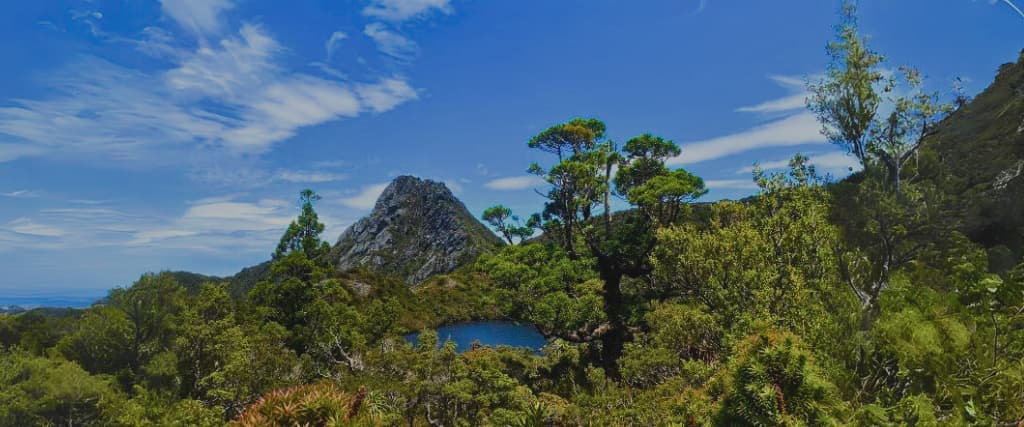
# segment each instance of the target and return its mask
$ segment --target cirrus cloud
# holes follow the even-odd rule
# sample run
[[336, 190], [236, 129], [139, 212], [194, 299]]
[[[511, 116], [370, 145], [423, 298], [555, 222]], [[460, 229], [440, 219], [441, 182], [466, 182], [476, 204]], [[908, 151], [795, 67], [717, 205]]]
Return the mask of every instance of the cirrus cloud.
[[539, 177], [534, 175], [522, 175], [524, 176], [505, 177], [492, 180], [485, 183], [483, 187], [494, 190], [524, 190], [532, 187], [544, 185], [545, 181]]
[[184, 28], [197, 34], [217, 32], [221, 27], [220, 15], [224, 12], [233, 8], [235, 4], [230, 0], [161, 0], [161, 8], [163, 13], [175, 21]]
[[340, 203], [345, 206], [355, 209], [367, 210], [373, 208], [377, 200], [387, 187], [388, 187], [389, 183], [379, 183], [366, 186], [357, 194], [353, 196], [341, 199]]
[[363, 9], [362, 13], [367, 16], [375, 17], [381, 19], [394, 22], [399, 22], [424, 15], [435, 10], [445, 14], [450, 14], [453, 10], [450, 4], [450, 0], [373, 0], [370, 4]]
[[418, 51], [418, 47], [415, 42], [396, 32], [388, 29], [383, 23], [374, 22], [366, 25], [363, 32], [368, 37], [373, 40], [380, 52], [393, 58], [401, 60], [408, 60], [414, 57]]
[[681, 155], [668, 160], [668, 164], [681, 165], [693, 164], [729, 156], [760, 148], [792, 146], [811, 144], [822, 144], [827, 141], [820, 133], [821, 125], [812, 113], [805, 112], [778, 120], [744, 131], [701, 141], [681, 144], [682, 150]]
[[59, 237], [64, 235], [65, 231], [57, 227], [38, 223], [28, 218], [18, 218], [8, 223], [4, 228], [15, 233], [33, 236], [48, 237]]
[[155, 164], [187, 160], [187, 153], [202, 150], [204, 157], [219, 150], [229, 154], [258, 154], [295, 135], [299, 129], [370, 112], [385, 112], [417, 97], [417, 92], [402, 77], [392, 76], [355, 84], [288, 71], [277, 59], [283, 49], [261, 26], [246, 24], [237, 33], [212, 46], [201, 46], [191, 51], [169, 46], [157, 50], [166, 53], [177, 62], [173, 68], [153, 73], [130, 68], [92, 57], [83, 57], [47, 79], [47, 83], [57, 90], [50, 98], [13, 100], [13, 106], [0, 108], [0, 134], [15, 138], [11, 143], [0, 145], [0, 161], [35, 155], [65, 156], [79, 160], [90, 157], [106, 164], [133, 164], [146, 159]]

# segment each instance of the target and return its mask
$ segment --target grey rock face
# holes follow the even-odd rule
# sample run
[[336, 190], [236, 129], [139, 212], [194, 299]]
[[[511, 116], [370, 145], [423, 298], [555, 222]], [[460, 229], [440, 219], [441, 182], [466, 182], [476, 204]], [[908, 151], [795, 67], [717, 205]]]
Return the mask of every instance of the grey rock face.
[[395, 179], [380, 196], [372, 212], [344, 231], [330, 253], [340, 271], [363, 267], [373, 271], [398, 276], [411, 285], [418, 284], [431, 275], [448, 273], [473, 260], [482, 253], [491, 251], [502, 243], [500, 239], [478, 222], [444, 184], [409, 176], [402, 176]]

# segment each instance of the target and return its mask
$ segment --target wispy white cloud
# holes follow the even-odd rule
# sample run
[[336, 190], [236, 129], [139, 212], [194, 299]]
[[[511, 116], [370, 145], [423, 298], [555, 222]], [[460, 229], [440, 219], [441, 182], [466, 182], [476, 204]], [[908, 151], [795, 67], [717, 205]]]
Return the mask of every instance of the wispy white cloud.
[[814, 115], [806, 109], [807, 90], [804, 77], [771, 74], [768, 78], [775, 84], [794, 93], [754, 105], [737, 108], [737, 112], [762, 114], [774, 119], [767, 123], [739, 132], [705, 140], [681, 144], [681, 155], [669, 160], [668, 164], [679, 165], [693, 164], [735, 155], [757, 149], [822, 143], [827, 140], [820, 134], [821, 126]]
[[250, 90], [272, 78], [280, 68], [274, 61], [276, 55], [282, 51], [282, 47], [260, 26], [252, 24], [244, 24], [239, 30], [237, 36], [228, 37], [211, 47], [201, 46], [193, 52], [180, 52], [180, 64], [165, 73], [164, 77], [169, 87], [175, 91], [184, 91], [193, 96], [236, 100], [247, 95]]
[[18, 190], [7, 192], [0, 193], [0, 196], [12, 198], [22, 198], [33, 197], [36, 195], [31, 190]]
[[819, 144], [827, 141], [820, 133], [821, 126], [814, 115], [808, 111], [768, 123], [745, 131], [701, 141], [681, 144], [682, 151], [680, 156], [670, 159], [668, 163], [674, 165], [682, 165], [698, 163], [733, 155], [756, 149], [772, 147], [792, 146], [808, 144]]
[[317, 161], [313, 163], [313, 167], [322, 168], [336, 168], [346, 166], [350, 163], [343, 160], [323, 160], [321, 161]]
[[492, 180], [485, 183], [483, 187], [494, 190], [501, 190], [505, 191], [510, 190], [523, 190], [544, 185], [545, 183], [540, 177], [533, 175], [522, 175], [524, 176], [505, 177]]
[[[113, 202], [87, 199], [69, 200], [67, 206], [43, 208], [30, 215], [5, 223], [0, 222], [0, 252], [24, 249], [51, 250], [89, 250], [102, 247], [105, 253], [133, 256], [144, 254], [163, 256], [184, 250], [197, 251], [224, 256], [237, 256], [241, 254], [267, 254], [288, 224], [297, 214], [295, 202], [276, 199], [251, 199], [246, 193], [235, 193], [186, 201], [179, 215], [164, 216], [167, 207], [158, 212], [147, 212], [137, 208], [125, 210], [114, 206]], [[321, 220], [328, 225], [328, 236], [339, 233], [348, 222], [335, 219], [330, 206], [318, 207]]]
[[994, 4], [1000, 1], [1004, 3], [1013, 9], [1018, 14], [1023, 18], [1024, 18], [1024, 11], [1021, 9], [1014, 3], [1010, 0], [991, 0], [990, 3]]
[[694, 14], [697, 14], [702, 12], [706, 9], [707, 5], [707, 0], [699, 0], [698, 5], [695, 11], [694, 10]]
[[[297, 214], [295, 203], [277, 199], [243, 200], [240, 195], [227, 195], [192, 201], [181, 216], [164, 220], [153, 226], [138, 228], [123, 245], [143, 249], [187, 249], [223, 254], [239, 251], [254, 253], [268, 253]], [[319, 208], [320, 220], [326, 224], [329, 233], [333, 233], [346, 224], [333, 218], [328, 210]]]
[[756, 105], [740, 107], [735, 111], [740, 112], [763, 113], [780, 113], [803, 109], [806, 107], [806, 101], [808, 94], [803, 80], [799, 77], [778, 75], [769, 76], [769, 78], [778, 85], [796, 93], [784, 97], [764, 102]]
[[68, 71], [47, 80], [61, 95], [47, 100], [15, 100], [15, 106], [0, 108], [0, 134], [7, 134], [24, 142], [13, 150], [20, 156], [51, 154], [79, 159], [84, 154], [91, 154], [106, 161], [129, 162], [139, 159], [144, 151], [154, 155], [150, 158], [155, 160], [172, 158], [165, 155], [167, 150], [177, 149], [196, 140], [214, 141], [228, 125], [211, 114], [201, 114], [173, 102], [171, 94], [161, 89], [163, 85], [151, 76], [95, 58], [85, 58], [68, 67]]
[[221, 201], [211, 201], [190, 206], [180, 218], [172, 222], [171, 227], [145, 230], [134, 234], [135, 239], [129, 244], [147, 244], [159, 239], [194, 236], [204, 234], [227, 235], [250, 232], [281, 232], [290, 222], [293, 216], [288, 212], [290, 204], [280, 200], [264, 199], [257, 202]]
[[390, 183], [380, 183], [367, 186], [364, 187], [361, 192], [351, 197], [341, 199], [340, 203], [348, 207], [355, 209], [360, 209], [364, 210], [373, 208], [377, 200]]
[[711, 190], [719, 189], [720, 190], [728, 189], [743, 190], [752, 190], [758, 188], [756, 183], [751, 179], [732, 179], [730, 180], [708, 180], [704, 181], [705, 187]]
[[450, 0], [372, 0], [370, 4], [363, 9], [362, 13], [367, 16], [370, 16], [393, 22], [399, 22], [424, 15], [435, 10], [448, 15], [454, 11], [450, 4]]
[[355, 86], [355, 90], [361, 102], [366, 110], [378, 113], [388, 111], [405, 102], [417, 99], [418, 95], [417, 91], [409, 85], [407, 81], [399, 77], [391, 77], [389, 78], [384, 78], [372, 84], [360, 84]]
[[104, 32], [100, 30], [99, 21], [103, 19], [104, 15], [100, 12], [95, 10], [83, 10], [71, 9], [69, 13], [73, 21], [79, 22], [84, 24], [88, 27], [91, 34], [96, 37], [101, 37], [106, 36]]
[[461, 180], [453, 179], [444, 179], [443, 182], [447, 188], [448, 188], [455, 194], [460, 194], [464, 192], [464, 188], [462, 184]]
[[110, 202], [106, 200], [84, 199], [72, 199], [68, 201], [69, 203], [87, 205], [100, 205]]
[[339, 31], [335, 31], [329, 38], [325, 43], [325, 48], [328, 61], [331, 59], [340, 42], [348, 37], [346, 33]]
[[[817, 155], [809, 155], [807, 163], [814, 166], [820, 172], [830, 173], [834, 175], [844, 174], [854, 170], [858, 170], [861, 166], [857, 160], [852, 156], [844, 152], [838, 151]], [[791, 158], [759, 162], [758, 166], [764, 170], [775, 170], [788, 168]], [[739, 169], [735, 172], [750, 174], [753, 170], [753, 166], [748, 166]]]
[[774, 100], [767, 101], [756, 105], [741, 107], [735, 111], [742, 112], [765, 113], [773, 113], [790, 111], [804, 108], [806, 105], [807, 94], [801, 93]]
[[[33, 219], [21, 218], [0, 227], [0, 250], [23, 248], [50, 250], [84, 250], [101, 247], [121, 254], [160, 253], [185, 249], [225, 255], [243, 253], [266, 253], [296, 213], [293, 204], [281, 200], [267, 199], [252, 201], [241, 201], [236, 194], [199, 200], [187, 203], [184, 212], [178, 216], [164, 217], [151, 213], [128, 213], [118, 209], [103, 207], [69, 207], [40, 209]], [[33, 236], [56, 237], [61, 239], [32, 239]]]
[[230, 0], [161, 0], [161, 6], [163, 13], [175, 21], [182, 27], [198, 35], [218, 32], [222, 26], [220, 14], [233, 8], [235, 4]]
[[245, 102], [241, 115], [244, 125], [235, 127], [227, 131], [223, 138], [225, 145], [242, 152], [263, 152], [273, 143], [291, 138], [299, 128], [318, 124], [344, 117], [354, 117], [364, 109], [358, 98], [348, 87], [339, 83], [307, 76], [294, 76], [281, 79], [266, 86], [261, 94]]
[[388, 29], [384, 24], [375, 22], [365, 25], [363, 33], [368, 37], [373, 40], [380, 52], [397, 59], [408, 60], [415, 56], [418, 50], [417, 44], [413, 41], [392, 30]]
[[348, 175], [329, 172], [319, 171], [287, 170], [279, 170], [274, 176], [278, 180], [295, 183], [318, 183], [338, 181], [347, 179]]
[[65, 234], [64, 230], [50, 225], [41, 224], [27, 218], [19, 218], [5, 224], [4, 228], [9, 231], [20, 234], [45, 237], [59, 237]]
[[774, 74], [767, 77], [781, 87], [782, 87], [797, 91], [802, 91], [806, 89], [806, 83], [805, 78], [798, 76]]
[[220, 149], [227, 153], [262, 153], [276, 143], [291, 138], [299, 129], [368, 112], [381, 113], [417, 97], [416, 91], [403, 78], [396, 76], [355, 84], [287, 71], [276, 59], [283, 48], [260, 27], [246, 24], [238, 33], [213, 46], [201, 46], [191, 52], [169, 46], [165, 51], [178, 65], [161, 73], [146, 73], [94, 58], [83, 58], [46, 81], [57, 90], [57, 96], [40, 100], [14, 100], [14, 106], [0, 108], [0, 133], [15, 137], [15, 142], [0, 145], [0, 161], [33, 155], [70, 156], [80, 161], [85, 154], [109, 163], [135, 164], [144, 159], [158, 165], [162, 162], [185, 161], [195, 157], [184, 154], [201, 150], [204, 158]]
[[[41, 148], [25, 144], [0, 144], [0, 163], [8, 162], [23, 157], [27, 157], [39, 155], [44, 151]], [[0, 115], [3, 115], [3, 109], [0, 109]], [[2, 129], [0, 129], [0, 133], [2, 133]]]

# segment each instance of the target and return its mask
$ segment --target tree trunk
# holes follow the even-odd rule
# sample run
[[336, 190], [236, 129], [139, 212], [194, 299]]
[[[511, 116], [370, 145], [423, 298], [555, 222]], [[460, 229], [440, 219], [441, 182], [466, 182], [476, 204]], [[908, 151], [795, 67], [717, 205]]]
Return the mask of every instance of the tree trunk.
[[611, 328], [601, 337], [602, 343], [602, 364], [608, 376], [613, 379], [619, 379], [620, 375], [617, 362], [622, 354], [626, 336], [626, 330], [623, 315], [623, 307], [624, 303], [620, 286], [623, 273], [613, 268], [601, 268], [600, 275], [604, 283], [604, 310]]
[[613, 164], [612, 162], [608, 162], [606, 167], [605, 180], [605, 186], [603, 198], [605, 233], [607, 239], [611, 234], [611, 219], [610, 204], [611, 182], [611, 172]]

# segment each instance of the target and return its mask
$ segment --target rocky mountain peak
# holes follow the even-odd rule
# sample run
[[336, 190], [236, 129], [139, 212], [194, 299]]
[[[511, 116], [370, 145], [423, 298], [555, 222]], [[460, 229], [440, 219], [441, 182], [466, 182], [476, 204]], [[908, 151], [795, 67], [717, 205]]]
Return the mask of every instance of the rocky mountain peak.
[[344, 231], [333, 248], [331, 255], [338, 269], [344, 271], [362, 267], [375, 272], [398, 276], [411, 285], [419, 283], [431, 275], [448, 273], [473, 260], [482, 253], [492, 251], [501, 244], [500, 240], [473, 216], [443, 183], [410, 176], [399, 176], [387, 187], [378, 199], [372, 212]]

